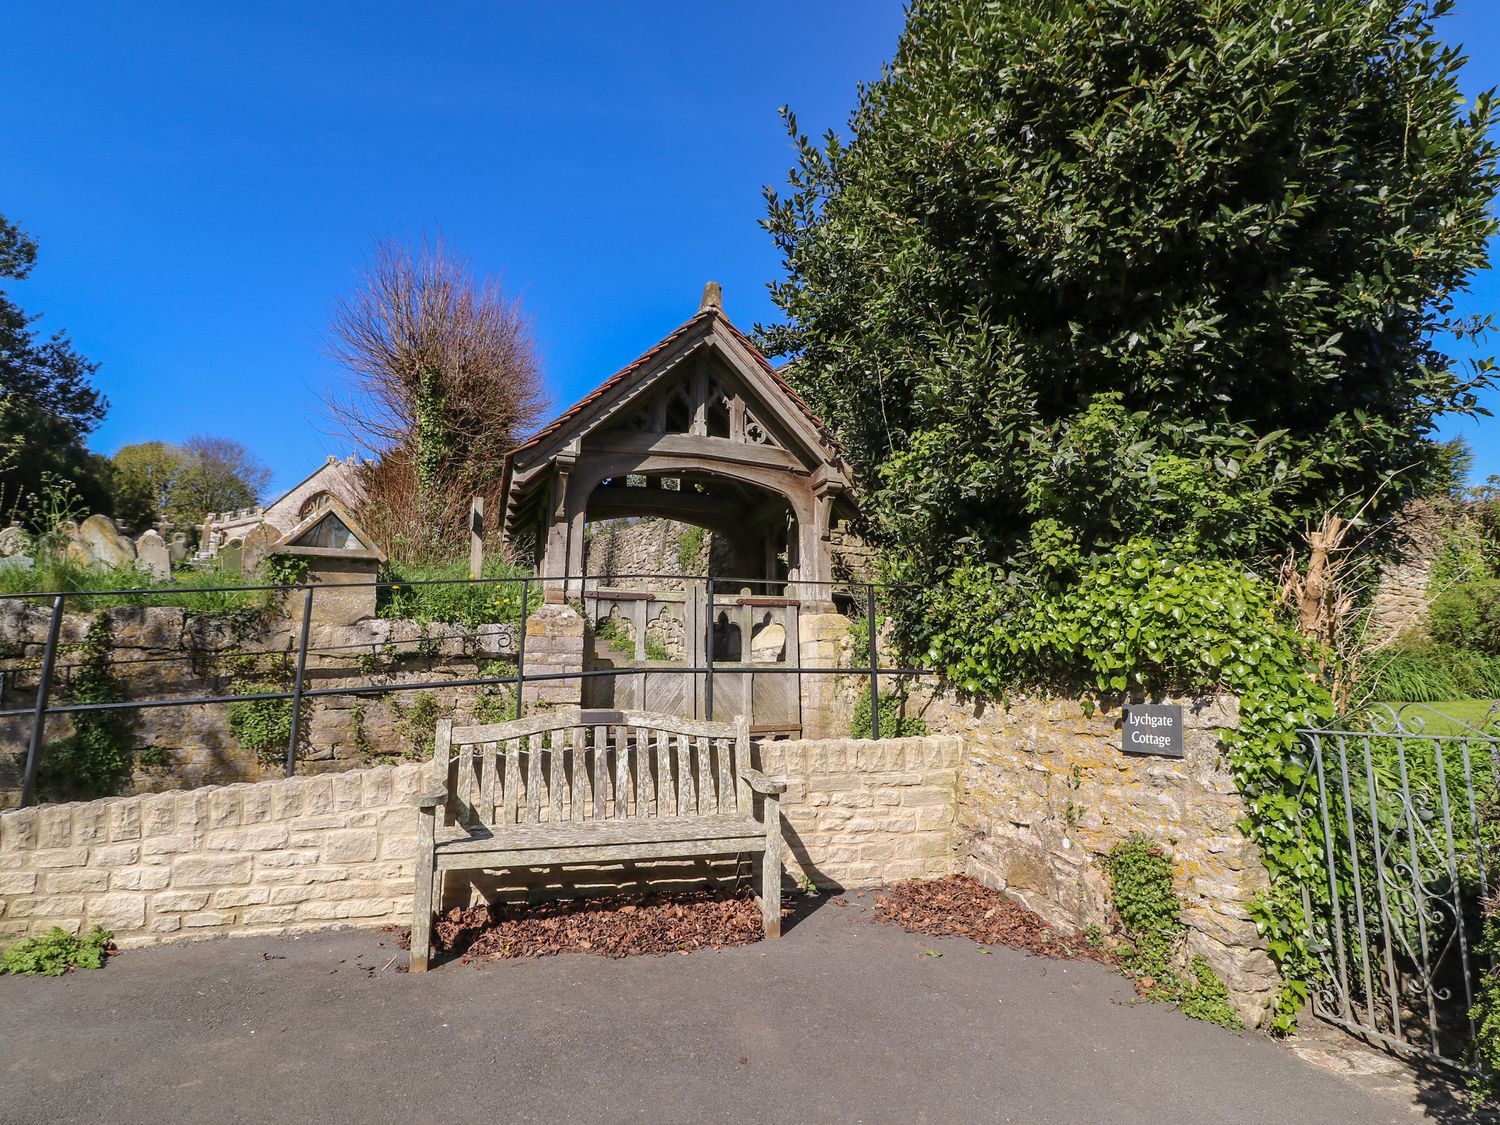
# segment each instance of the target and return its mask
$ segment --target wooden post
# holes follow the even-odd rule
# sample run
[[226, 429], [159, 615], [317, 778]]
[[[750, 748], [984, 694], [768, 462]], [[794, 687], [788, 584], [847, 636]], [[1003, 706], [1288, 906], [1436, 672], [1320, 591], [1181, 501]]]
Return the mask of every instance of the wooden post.
[[472, 497], [469, 520], [470, 536], [469, 578], [474, 579], [480, 578], [483, 564], [484, 508], [484, 497], [477, 494]]

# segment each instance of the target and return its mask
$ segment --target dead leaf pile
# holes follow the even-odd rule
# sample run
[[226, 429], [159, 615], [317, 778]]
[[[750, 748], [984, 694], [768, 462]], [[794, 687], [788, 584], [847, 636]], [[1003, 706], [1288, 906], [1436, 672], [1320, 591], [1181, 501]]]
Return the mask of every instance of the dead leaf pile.
[[938, 936], [961, 936], [985, 945], [1004, 945], [1051, 958], [1066, 959], [1086, 958], [1114, 966], [1114, 955], [1091, 944], [1080, 934], [1056, 931], [1033, 912], [966, 875], [954, 875], [943, 879], [906, 881], [890, 885], [875, 899], [878, 920], [898, 925], [909, 932]]
[[[664, 896], [619, 896], [551, 902], [528, 906], [494, 905], [449, 910], [434, 927], [435, 950], [467, 960], [546, 956], [568, 952], [585, 952], [616, 958], [645, 954], [656, 955], [751, 944], [763, 938], [760, 910], [748, 892], [697, 891]], [[409, 934], [399, 943], [409, 949]]]

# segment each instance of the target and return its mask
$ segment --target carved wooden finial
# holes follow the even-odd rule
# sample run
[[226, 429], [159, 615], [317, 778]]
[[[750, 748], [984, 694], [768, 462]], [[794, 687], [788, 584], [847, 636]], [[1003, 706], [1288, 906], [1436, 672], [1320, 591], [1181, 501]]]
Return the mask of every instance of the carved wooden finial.
[[699, 312], [710, 309], [722, 311], [722, 289], [719, 283], [715, 281], [709, 281], [704, 288]]

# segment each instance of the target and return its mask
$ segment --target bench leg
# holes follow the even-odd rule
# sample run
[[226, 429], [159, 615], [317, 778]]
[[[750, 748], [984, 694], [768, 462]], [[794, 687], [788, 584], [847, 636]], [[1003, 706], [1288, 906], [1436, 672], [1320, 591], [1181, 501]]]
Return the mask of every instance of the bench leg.
[[781, 918], [782, 840], [780, 826], [779, 801], [772, 795], [764, 800], [764, 814], [766, 826], [766, 849], [761, 860], [761, 904], [765, 938], [778, 938], [781, 933]]
[[409, 965], [409, 972], [425, 972], [428, 967], [436, 885], [440, 877], [435, 871], [431, 851], [425, 851], [418, 856], [413, 905]]

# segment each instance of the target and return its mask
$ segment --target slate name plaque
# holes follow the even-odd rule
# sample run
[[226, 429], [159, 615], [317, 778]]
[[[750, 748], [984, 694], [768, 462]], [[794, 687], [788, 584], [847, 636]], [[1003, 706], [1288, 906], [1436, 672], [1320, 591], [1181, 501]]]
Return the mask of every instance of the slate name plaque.
[[1124, 709], [1122, 724], [1122, 748], [1125, 753], [1184, 758], [1182, 708], [1178, 705], [1144, 705], [1127, 705]]

